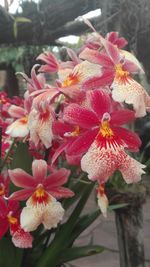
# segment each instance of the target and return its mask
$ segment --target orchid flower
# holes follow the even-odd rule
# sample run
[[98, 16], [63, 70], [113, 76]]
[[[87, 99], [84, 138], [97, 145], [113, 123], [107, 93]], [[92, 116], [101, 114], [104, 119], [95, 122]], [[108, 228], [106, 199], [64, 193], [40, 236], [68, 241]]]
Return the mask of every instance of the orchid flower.
[[125, 149], [133, 151], [137, 151], [141, 143], [141, 142], [137, 135], [126, 129], [119, 126], [135, 119], [134, 111], [128, 110], [111, 111], [110, 96], [99, 90], [97, 90], [88, 92], [88, 98], [92, 109], [83, 108], [76, 104], [69, 105], [64, 112], [64, 120], [71, 124], [86, 128], [88, 130], [78, 137], [76, 141], [71, 145], [67, 151], [69, 155], [77, 155], [84, 151], [85, 155], [81, 158], [81, 166], [82, 170], [88, 173], [89, 180], [97, 180], [101, 183], [105, 183], [111, 174], [112, 175], [116, 169], [120, 170], [124, 178], [127, 183], [135, 182], [141, 180], [141, 174], [145, 172], [142, 170], [145, 166], [138, 162], [127, 154], [126, 155]]
[[28, 125], [28, 121], [27, 110], [26, 112], [25, 108], [16, 106], [17, 105], [11, 105], [8, 111], [11, 117], [17, 119], [9, 125], [6, 130], [6, 134], [12, 137], [26, 137], [29, 133]]
[[[96, 64], [100, 64], [105, 69], [107, 69], [106, 74], [104, 71], [104, 78], [110, 75], [112, 71], [112, 82], [109, 84], [112, 89], [112, 96], [114, 100], [121, 103], [124, 102], [128, 104], [132, 104], [136, 112], [136, 117], [141, 117], [146, 115], [146, 111], [150, 111], [150, 98], [149, 96], [142, 86], [131, 77], [131, 73], [136, 73], [140, 67], [138, 65], [128, 60], [120, 53], [119, 49], [109, 42], [104, 41], [104, 45], [106, 52], [106, 54], [87, 48], [80, 54], [80, 58], [84, 59]], [[88, 89], [88, 84], [91, 88], [91, 81], [93, 88], [98, 88], [101, 84], [101, 77], [97, 76], [86, 82], [86, 86]]]
[[63, 168], [54, 172], [47, 176], [47, 171], [48, 167], [46, 162], [43, 160], [34, 160], [32, 164], [32, 168], [33, 176], [30, 175], [21, 169], [9, 170], [9, 175], [11, 180], [15, 185], [19, 187], [23, 187], [24, 189], [13, 193], [10, 197], [11, 199], [20, 200], [24, 200], [28, 198], [26, 205], [23, 209], [21, 213], [21, 227], [26, 231], [32, 231], [36, 229], [42, 223], [46, 229], [50, 229], [56, 227], [58, 223], [62, 220], [64, 214], [64, 210], [61, 205], [62, 204], [55, 199], [64, 198], [73, 196], [73, 192], [66, 188], [62, 187], [62, 184], [66, 183], [70, 172]]
[[47, 148], [48, 148], [52, 145], [51, 144], [53, 137], [52, 128], [52, 124], [55, 119], [55, 116], [53, 111], [52, 110], [50, 105], [46, 102], [38, 102], [35, 109], [34, 107], [29, 114], [28, 121], [28, 126], [30, 133], [30, 140], [35, 144], [36, 148], [41, 140], [42, 144]]
[[28, 248], [32, 247], [32, 244], [33, 238], [30, 233], [24, 231], [21, 227], [19, 221], [18, 214], [19, 204], [17, 201], [11, 200], [8, 201], [8, 205], [7, 205], [5, 200], [1, 197], [0, 198], [0, 238], [2, 238], [7, 232], [10, 227], [10, 232], [12, 237], [12, 241], [16, 247], [23, 248]]

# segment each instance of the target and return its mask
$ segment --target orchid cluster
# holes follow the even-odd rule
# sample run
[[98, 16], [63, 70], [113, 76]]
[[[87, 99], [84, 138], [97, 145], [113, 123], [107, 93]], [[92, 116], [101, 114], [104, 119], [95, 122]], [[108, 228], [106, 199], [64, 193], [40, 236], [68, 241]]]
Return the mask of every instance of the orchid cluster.
[[[67, 162], [68, 166], [75, 165], [79, 174], [85, 172], [90, 180], [95, 183], [99, 207], [106, 217], [108, 201], [105, 191], [105, 185], [111, 175], [117, 170], [121, 171], [122, 176], [127, 184], [140, 181], [144, 170], [145, 166], [130, 156], [132, 152], [137, 152], [141, 144], [140, 139], [136, 133], [130, 130], [130, 123], [135, 121], [139, 117], [145, 116], [150, 110], [150, 97], [144, 89], [134, 78], [134, 74], [143, 73], [143, 69], [135, 56], [122, 49], [128, 42], [123, 38], [119, 37], [117, 32], [108, 33], [105, 38], [96, 32], [88, 37], [84, 44], [76, 54], [72, 49], [66, 49], [70, 60], [65, 62], [60, 61], [49, 51], [39, 55], [37, 59], [42, 65], [36, 64], [32, 69], [30, 78], [22, 74], [27, 83], [27, 89], [22, 100], [14, 102], [7, 101], [7, 108], [3, 102], [3, 110], [7, 110], [7, 116], [1, 117], [1, 123], [3, 130], [2, 138], [11, 144], [13, 140], [26, 143], [33, 157], [32, 168], [32, 175], [19, 168], [9, 169], [7, 180], [3, 176], [0, 182], [0, 237], [4, 236], [9, 227], [13, 243], [19, 247], [31, 247], [33, 238], [30, 232], [36, 230], [41, 223], [45, 229], [56, 228], [63, 218], [64, 210], [61, 199], [73, 197], [74, 193], [68, 186], [70, 171], [61, 166], [60, 162]], [[49, 76], [54, 73], [57, 79], [50, 84], [45, 80], [45, 73]], [[9, 193], [9, 179], [19, 190]], [[18, 207], [20, 200], [23, 204], [23, 208]], [[6, 149], [3, 154], [8, 154]]]

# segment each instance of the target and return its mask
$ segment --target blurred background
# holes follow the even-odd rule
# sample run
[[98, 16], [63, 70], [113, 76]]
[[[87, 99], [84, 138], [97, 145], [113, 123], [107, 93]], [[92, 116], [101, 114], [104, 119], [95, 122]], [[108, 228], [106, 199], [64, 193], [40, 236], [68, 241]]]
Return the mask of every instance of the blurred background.
[[22, 71], [29, 75], [32, 66], [36, 63], [35, 59], [41, 51], [49, 49], [63, 59], [66, 55], [64, 46], [70, 46], [77, 50], [84, 40], [84, 36], [92, 30], [84, 23], [83, 18], [89, 19], [92, 23], [96, 30], [104, 35], [108, 32], [113, 31], [117, 31], [128, 40], [127, 50], [132, 51], [143, 65], [147, 78], [143, 81], [146, 88], [149, 89], [150, 75], [150, 22], [149, 18], [150, 12], [150, 0], [73, 0], [75, 1], [66, 0], [0, 0], [0, 89], [4, 89], [10, 96], [19, 94], [23, 88], [18, 78], [16, 78], [15, 73]]

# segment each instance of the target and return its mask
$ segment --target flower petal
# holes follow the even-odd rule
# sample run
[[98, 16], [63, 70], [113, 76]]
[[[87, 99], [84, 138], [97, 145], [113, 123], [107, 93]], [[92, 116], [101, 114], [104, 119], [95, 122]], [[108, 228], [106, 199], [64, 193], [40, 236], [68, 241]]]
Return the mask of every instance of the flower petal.
[[105, 147], [101, 148], [98, 145], [96, 141], [93, 142], [93, 143], [86, 154], [82, 157], [81, 162], [81, 169], [86, 172], [88, 173], [88, 178], [91, 180], [98, 180], [100, 184], [101, 183], [105, 183], [108, 180], [109, 176], [113, 174], [113, 173], [117, 168], [118, 161], [119, 159], [118, 155], [119, 155], [118, 151], [113, 148], [113, 146], [108, 149], [105, 149]]
[[64, 198], [68, 198], [74, 196], [74, 192], [67, 188], [61, 187], [57, 188], [59, 187], [54, 188], [56, 187], [52, 188], [50, 186], [50, 189], [47, 189], [48, 193], [53, 196], [53, 197], [57, 199]]
[[71, 104], [65, 109], [64, 113], [64, 117], [63, 117], [66, 122], [77, 125], [84, 128], [89, 128], [97, 125], [98, 123], [99, 125], [99, 121], [96, 115], [91, 111], [85, 108], [83, 108], [76, 104]]
[[0, 238], [2, 238], [8, 230], [9, 226], [7, 219], [4, 219], [0, 218]]
[[68, 179], [68, 177], [70, 173], [70, 171], [64, 168], [59, 169], [61, 170], [56, 171], [50, 175], [46, 178], [44, 179], [43, 184], [45, 188], [46, 190], [48, 186], [50, 188], [51, 188], [59, 186], [66, 183]]
[[98, 76], [94, 76], [85, 80], [82, 84], [82, 86], [81, 84], [83, 90], [91, 90], [98, 89], [103, 86], [110, 85], [112, 83], [114, 75], [114, 71], [105, 71], [103, 74]]
[[112, 85], [111, 86], [113, 90], [112, 91], [112, 96], [114, 100], [121, 103], [122, 102], [124, 102], [128, 104], [132, 104], [134, 109], [136, 112], [136, 117], [142, 117], [146, 115], [146, 108], [149, 108], [150, 106], [150, 98], [141, 85], [137, 82], [131, 78], [125, 83], [120, 83], [116, 78], [114, 81]]
[[21, 213], [20, 218], [21, 227], [25, 230], [24, 231], [28, 232], [36, 230], [38, 226], [42, 223], [43, 212], [41, 208], [39, 207], [40, 208], [35, 207], [37, 206], [33, 207], [29, 206], [31, 207], [24, 207]]
[[54, 163], [63, 151], [69, 146], [70, 142], [69, 140], [69, 142], [65, 142], [58, 147], [60, 148], [56, 149], [56, 150], [52, 157], [51, 162], [52, 166]]
[[119, 49], [110, 42], [109, 41], [105, 41], [107, 42], [104, 42], [104, 46], [108, 55], [113, 63], [116, 64], [118, 64], [120, 60], [121, 56], [119, 52]]
[[122, 125], [135, 120], [136, 119], [135, 116], [135, 112], [131, 110], [125, 109], [121, 110], [117, 110], [111, 113], [111, 118], [110, 123], [114, 125]]
[[88, 150], [90, 146], [93, 142], [97, 134], [99, 129], [95, 129], [87, 131], [80, 136], [76, 138], [76, 140], [69, 145], [66, 150], [66, 152], [69, 156], [72, 155], [79, 155], [83, 153], [87, 152], [87, 149]]
[[104, 113], [108, 112], [108, 113], [110, 112], [111, 100], [109, 95], [103, 91], [101, 90], [93, 90], [95, 91], [90, 91], [87, 93], [87, 97], [89, 101], [92, 108], [97, 115], [99, 119], [101, 119]]
[[146, 166], [137, 161], [129, 156], [129, 155], [126, 154], [126, 156], [124, 162], [120, 165], [119, 169], [121, 172], [125, 181], [129, 184], [130, 183], [137, 182], [141, 180], [141, 175], [145, 173], [143, 169], [143, 168], [147, 167]]
[[110, 68], [114, 65], [113, 64], [111, 60], [107, 55], [103, 54], [96, 50], [88, 49], [90, 48], [86, 48], [80, 53], [79, 57], [82, 59], [90, 61], [92, 63], [99, 64], [103, 66], [105, 66], [109, 68]]
[[18, 200], [25, 200], [29, 198], [32, 194], [34, 192], [33, 189], [22, 189], [24, 190], [19, 190], [13, 193], [9, 196], [9, 199]]
[[7, 212], [7, 208], [5, 200], [1, 197], [0, 198], [0, 217], [5, 217], [5, 216]]
[[19, 107], [15, 105], [11, 105], [9, 109], [8, 108], [8, 112], [11, 116], [12, 117], [16, 118], [20, 118], [25, 116], [25, 110], [21, 107]]
[[31, 175], [30, 175], [23, 170], [19, 168], [13, 170], [9, 170], [8, 172], [11, 180], [16, 186], [26, 188], [31, 188], [35, 187], [36, 183], [36, 182]]
[[121, 137], [121, 139], [125, 142], [126, 146], [126, 148], [130, 150], [135, 152], [139, 151], [139, 147], [141, 146], [141, 141], [139, 137], [136, 133], [132, 132], [129, 130], [124, 128], [118, 127], [114, 128], [113, 127], [113, 132], [117, 135]]
[[47, 165], [46, 161], [42, 160], [34, 160], [32, 164], [32, 171], [33, 175], [35, 178], [37, 182], [38, 183], [42, 183], [42, 182], [46, 176], [47, 174]]
[[54, 121], [52, 129], [54, 134], [57, 135], [59, 135], [63, 137], [66, 132], [72, 132], [74, 130], [73, 126], [63, 122], [64, 121]]
[[53, 199], [53, 201], [51, 201], [49, 205], [47, 205], [45, 209], [43, 211], [43, 220], [42, 222], [45, 228], [45, 229], [49, 229], [57, 227], [58, 223], [62, 220], [64, 214], [64, 210], [61, 204], [57, 201]]
[[31, 248], [32, 246], [33, 239], [32, 235], [28, 232], [26, 232], [22, 229], [19, 227], [12, 236], [12, 241], [15, 246], [21, 248]]
[[7, 127], [6, 132], [6, 134], [10, 135], [12, 137], [26, 137], [29, 133], [28, 125], [27, 124], [27, 120], [25, 123], [24, 118], [20, 119], [19, 119], [15, 121]]

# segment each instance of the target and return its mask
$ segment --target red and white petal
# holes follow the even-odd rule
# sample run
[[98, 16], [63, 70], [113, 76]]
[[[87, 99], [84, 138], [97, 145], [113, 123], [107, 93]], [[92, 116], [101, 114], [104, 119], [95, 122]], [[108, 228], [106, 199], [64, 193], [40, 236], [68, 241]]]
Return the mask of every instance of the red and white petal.
[[45, 228], [45, 229], [49, 229], [57, 227], [58, 223], [63, 219], [64, 214], [64, 210], [60, 202], [57, 201], [53, 198], [51, 202], [44, 208], [43, 213], [43, 218], [42, 222]]
[[93, 90], [95, 91], [90, 91], [87, 93], [87, 97], [90, 103], [91, 108], [92, 108], [97, 115], [99, 119], [101, 119], [104, 113], [108, 112], [108, 113], [110, 112], [111, 100], [109, 95], [103, 91], [101, 90]]
[[104, 217], [107, 217], [107, 209], [109, 204], [107, 196], [106, 197], [105, 193], [101, 195], [101, 194], [98, 193], [97, 196], [98, 205]]
[[20, 118], [25, 116], [25, 110], [21, 107], [19, 107], [15, 105], [11, 105], [9, 109], [8, 108], [8, 113], [9, 113], [11, 117], [16, 118]]
[[105, 71], [102, 75], [94, 76], [85, 80], [82, 84], [82, 86], [81, 84], [83, 90], [90, 90], [99, 89], [104, 86], [110, 85], [112, 83], [114, 76], [114, 71]]
[[124, 102], [128, 104], [132, 104], [134, 109], [136, 113], [136, 117], [142, 117], [146, 115], [146, 109], [149, 109], [150, 107], [150, 97], [146, 93], [143, 87], [138, 83], [134, 80], [130, 78], [130, 80], [129, 81], [125, 83], [120, 83], [116, 78], [114, 81], [112, 85], [111, 86], [113, 90], [112, 91], [112, 96], [114, 100], [121, 103], [122, 102]]
[[114, 64], [118, 64], [120, 61], [121, 57], [119, 49], [114, 45], [110, 42], [108, 41], [106, 41], [103, 43], [107, 53], [110, 58]]
[[46, 176], [47, 174], [47, 165], [46, 161], [42, 160], [34, 160], [32, 164], [32, 170], [33, 176], [37, 182], [38, 183], [42, 183], [42, 182]]
[[32, 248], [33, 237], [32, 236], [29, 232], [25, 232], [23, 229], [22, 230], [20, 226], [14, 233], [12, 236], [12, 241], [15, 246], [21, 248]]
[[97, 180], [101, 183], [105, 183], [108, 180], [109, 176], [113, 174], [113, 173], [117, 168], [119, 159], [122, 160], [121, 155], [121, 154], [118, 149], [114, 149], [113, 145], [107, 148], [103, 147], [101, 148], [95, 140], [93, 143], [86, 154], [82, 157], [81, 162], [81, 169], [84, 171], [88, 173], [88, 178], [91, 180]]
[[124, 147], [131, 151], [137, 152], [137, 150], [138, 152], [141, 145], [141, 141], [139, 137], [136, 133], [132, 132], [129, 130], [125, 128], [117, 127], [112, 129], [115, 135], [116, 134], [118, 137], [119, 135], [124, 142], [125, 147], [124, 145]]
[[120, 49], [121, 56], [122, 54], [125, 58], [126, 59], [132, 62], [136, 65], [139, 70], [139, 72], [143, 74], [144, 72], [144, 71], [140, 63], [136, 57], [131, 53], [128, 51]]
[[36, 184], [36, 183], [32, 176], [27, 173], [23, 170], [19, 168], [12, 170], [8, 170], [9, 176], [11, 180], [16, 186], [26, 188], [31, 188], [35, 186]]
[[109, 57], [107, 55], [103, 54], [96, 50], [88, 49], [90, 48], [86, 48], [80, 53], [79, 57], [82, 59], [90, 61], [92, 63], [96, 64], [100, 64], [101, 66], [105, 66], [109, 68], [112, 68], [113, 67], [113, 63]]
[[79, 78], [79, 82], [81, 82], [88, 78], [94, 76], [103, 74], [102, 73], [101, 67], [100, 65], [91, 63], [85, 60], [86, 61], [84, 61], [79, 64], [74, 68], [73, 72], [74, 76], [76, 74], [78, 74]]
[[35, 109], [33, 109], [29, 115], [29, 121], [28, 125], [30, 133], [30, 136], [31, 142], [32, 140], [36, 147], [37, 146], [38, 146], [40, 140], [43, 144], [44, 144], [46, 148], [49, 148], [51, 145], [53, 137], [52, 129], [52, 125], [53, 119], [50, 113], [48, 117], [44, 120], [45, 119], [40, 119], [39, 114], [40, 116], [39, 111], [38, 111]]
[[124, 152], [124, 160], [120, 166], [119, 165], [119, 170], [120, 170], [122, 174], [124, 179], [128, 184], [131, 183], [137, 182], [141, 180], [141, 175], [145, 173], [146, 172], [142, 169], [146, 167], [145, 165], [144, 165], [132, 158]]
[[83, 108], [76, 104], [71, 104], [65, 109], [64, 113], [64, 117], [63, 117], [66, 122], [73, 124], [78, 125], [84, 128], [89, 128], [97, 125], [99, 122], [98, 118], [95, 113], [85, 108]]
[[10, 135], [12, 137], [22, 137], [22, 138], [27, 136], [29, 133], [28, 125], [27, 122], [26, 123], [23, 119], [19, 119], [15, 121], [7, 127], [6, 132], [6, 134]]

